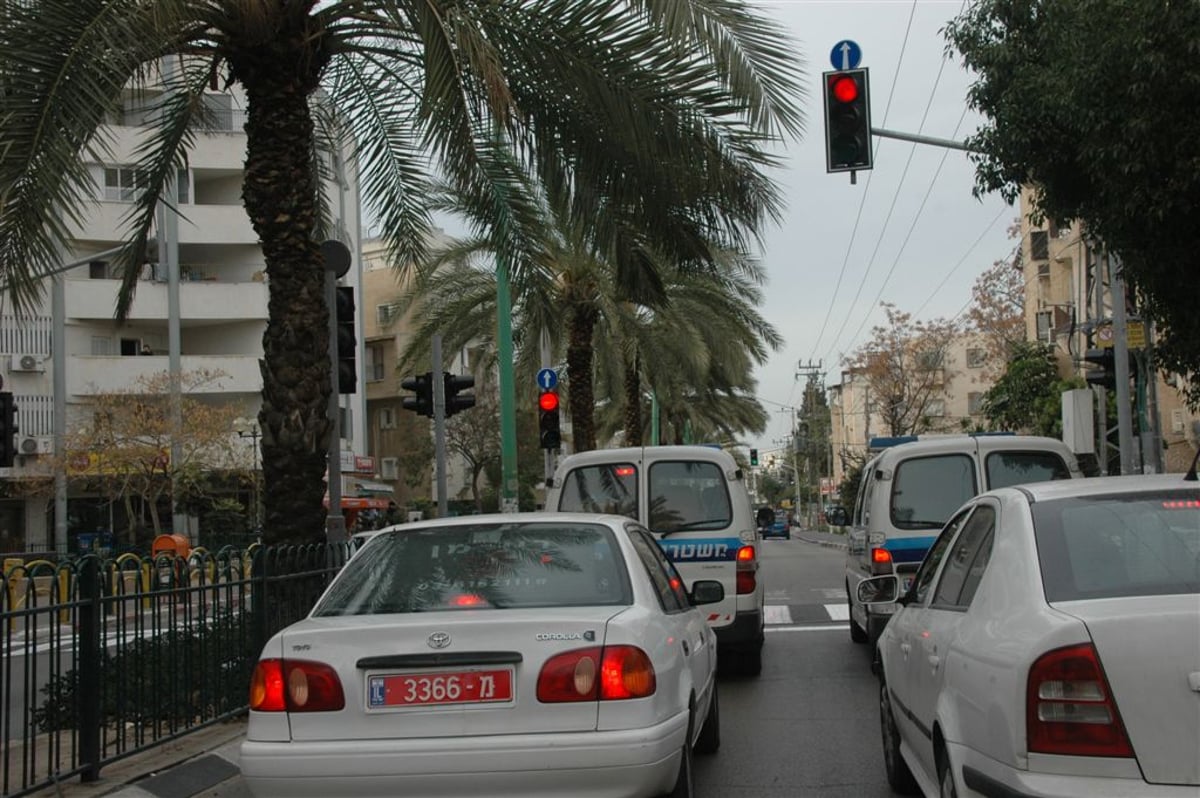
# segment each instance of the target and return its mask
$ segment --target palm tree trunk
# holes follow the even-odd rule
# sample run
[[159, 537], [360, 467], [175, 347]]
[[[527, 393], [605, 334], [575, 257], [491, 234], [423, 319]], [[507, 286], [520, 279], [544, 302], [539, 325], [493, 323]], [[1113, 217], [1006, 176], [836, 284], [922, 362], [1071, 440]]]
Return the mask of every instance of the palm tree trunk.
[[592, 341], [596, 319], [595, 309], [585, 306], [577, 308], [569, 323], [568, 345], [566, 356], [570, 408], [574, 450], [578, 452], [596, 449], [595, 428], [593, 414], [594, 395], [593, 384], [593, 356]]
[[624, 411], [624, 432], [625, 446], [640, 446], [643, 441], [643, 432], [641, 412], [640, 358], [635, 354], [631, 360], [626, 361], [624, 377], [625, 406]]
[[264, 252], [269, 291], [269, 321], [263, 337], [264, 358], [260, 363], [263, 382], [262, 405], [258, 418], [262, 430], [263, 510], [263, 542], [310, 542], [324, 538], [323, 488], [331, 426], [327, 414], [331, 387], [328, 348], [328, 309], [325, 302], [323, 265], [318, 242], [312, 240], [316, 224], [316, 188], [312, 158], [314, 130], [307, 99], [311, 87], [299, 82], [295, 74], [300, 57], [284, 58], [282, 65], [268, 63], [280, 54], [266, 52], [250, 55], [235, 67], [248, 93], [247, 148], [243, 200]]

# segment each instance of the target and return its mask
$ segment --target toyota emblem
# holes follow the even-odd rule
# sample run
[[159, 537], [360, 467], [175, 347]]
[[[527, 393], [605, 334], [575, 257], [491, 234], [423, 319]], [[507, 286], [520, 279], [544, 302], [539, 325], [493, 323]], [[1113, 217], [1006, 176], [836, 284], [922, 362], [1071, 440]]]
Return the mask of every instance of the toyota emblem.
[[436, 632], [429, 635], [427, 639], [427, 644], [434, 649], [442, 649], [447, 647], [451, 643], [451, 638], [449, 634], [445, 632]]

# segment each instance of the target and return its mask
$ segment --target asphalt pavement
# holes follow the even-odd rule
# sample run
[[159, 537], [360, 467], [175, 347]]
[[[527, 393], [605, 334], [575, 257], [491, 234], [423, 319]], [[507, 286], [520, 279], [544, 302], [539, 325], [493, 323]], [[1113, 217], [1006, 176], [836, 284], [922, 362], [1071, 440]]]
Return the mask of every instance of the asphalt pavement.
[[[85, 783], [76, 778], [35, 794], [34, 798], [173, 798], [253, 798], [239, 777], [238, 751], [245, 732], [246, 720], [241, 718], [193, 732], [144, 752], [128, 757], [102, 768], [99, 781]], [[812, 530], [793, 530], [792, 537], [831, 548], [845, 548], [846, 535]]]

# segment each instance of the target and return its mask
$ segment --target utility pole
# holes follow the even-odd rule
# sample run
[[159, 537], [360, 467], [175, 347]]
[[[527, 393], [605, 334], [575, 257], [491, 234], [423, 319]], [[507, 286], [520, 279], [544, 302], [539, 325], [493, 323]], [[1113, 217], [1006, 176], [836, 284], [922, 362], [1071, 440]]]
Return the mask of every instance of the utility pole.
[[1106, 260], [1112, 296], [1112, 319], [1118, 419], [1118, 439], [1120, 451], [1121, 474], [1126, 475], [1135, 473], [1130, 386], [1129, 354], [1128, 350], [1125, 289], [1119, 261], [1116, 256], [1106, 252]]
[[[814, 482], [817, 487], [816, 492], [819, 493], [819, 479], [814, 481], [812, 454], [812, 435], [816, 426], [812, 417], [815, 400], [813, 394], [817, 381], [824, 381], [823, 360], [809, 361], [798, 363], [796, 375], [797, 380], [803, 377], [806, 379], [805, 389], [804, 416], [802, 423], [807, 433], [803, 436], [805, 447], [805, 478], [806, 492], [810, 496], [809, 509], [811, 514], [812, 498], [814, 494]], [[797, 422], [793, 418], [793, 429], [794, 435], [798, 427]], [[799, 479], [797, 479], [797, 495], [800, 495]], [[817, 515], [813, 514], [814, 528]]]

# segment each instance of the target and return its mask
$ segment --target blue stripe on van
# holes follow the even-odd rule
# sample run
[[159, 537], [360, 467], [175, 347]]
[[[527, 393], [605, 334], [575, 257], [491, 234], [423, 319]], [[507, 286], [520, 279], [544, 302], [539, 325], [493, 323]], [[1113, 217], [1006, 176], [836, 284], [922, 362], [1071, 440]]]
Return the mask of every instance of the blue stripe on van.
[[729, 561], [736, 560], [737, 553], [742, 544], [741, 540], [737, 537], [713, 539], [673, 539], [668, 537], [657, 542], [673, 563]]
[[883, 547], [891, 551], [893, 563], [904, 563], [921, 562], [929, 548], [935, 540], [937, 536], [920, 536], [891, 539], [887, 539]]

